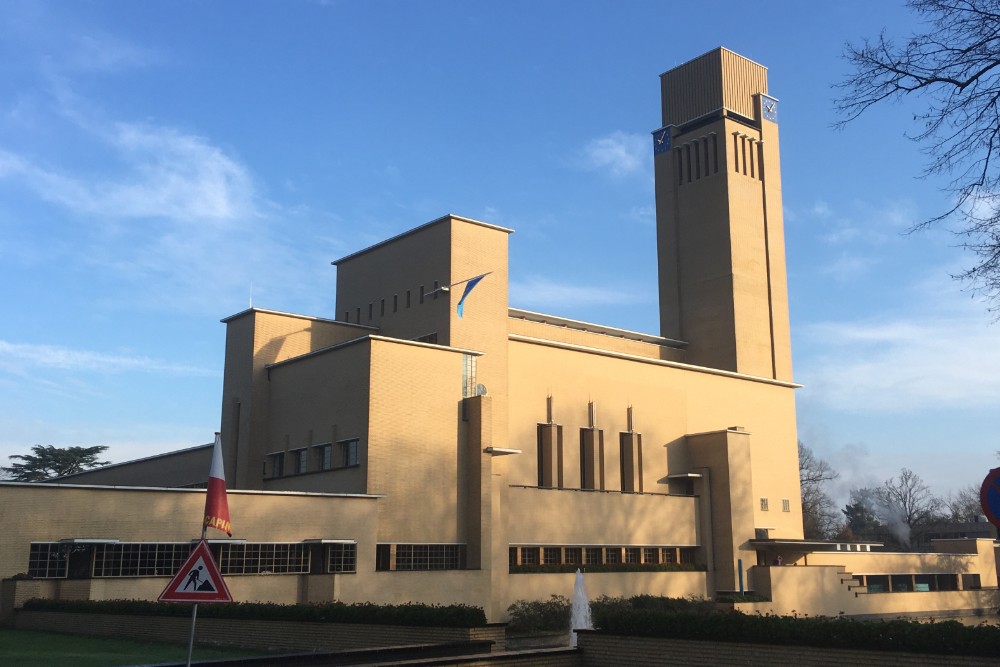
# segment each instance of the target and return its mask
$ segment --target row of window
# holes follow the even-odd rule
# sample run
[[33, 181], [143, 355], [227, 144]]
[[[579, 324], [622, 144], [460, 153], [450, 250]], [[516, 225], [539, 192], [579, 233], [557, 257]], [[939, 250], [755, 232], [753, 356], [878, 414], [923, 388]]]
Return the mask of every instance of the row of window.
[[[769, 499], [766, 497], [760, 497], [760, 511], [769, 511]], [[790, 499], [782, 499], [781, 502], [783, 512], [790, 512]]]
[[[48, 543], [31, 543], [29, 551], [28, 574], [35, 578], [90, 578], [157, 576], [170, 576], [177, 572], [191, 553], [192, 542], [164, 543], [105, 543], [87, 544], [52, 542]], [[223, 575], [336, 573], [356, 571], [357, 555], [355, 543], [344, 542], [325, 544], [295, 543], [208, 543]]]
[[578, 565], [617, 565], [621, 564], [654, 565], [694, 564], [696, 548], [692, 547], [662, 546], [510, 546], [509, 551], [509, 566]]
[[[538, 486], [549, 488], [566, 488], [563, 471], [563, 429], [560, 424], [544, 423], [537, 426]], [[579, 445], [580, 475], [580, 489], [606, 490], [605, 469], [605, 454], [603, 430], [594, 428], [581, 428]], [[619, 451], [620, 491], [630, 493], [643, 493], [642, 450], [642, 435], [632, 432], [620, 432], [619, 437]]]
[[466, 563], [466, 546], [462, 544], [377, 544], [376, 549], [376, 571], [415, 571], [438, 570], [456, 570], [465, 569]]
[[977, 589], [981, 588], [981, 579], [980, 574], [893, 574], [891, 575], [855, 575], [861, 584], [866, 586], [868, 593], [909, 592], [951, 591]]
[[325, 443], [305, 448], [294, 449], [287, 452], [276, 452], [267, 455], [263, 473], [265, 477], [276, 478], [292, 474], [298, 475], [310, 472], [352, 467], [359, 465], [358, 450], [359, 440], [355, 438], [331, 443]]
[[[387, 311], [387, 299], [381, 298], [377, 304], [378, 317], [385, 316]], [[393, 294], [391, 301], [391, 309], [393, 313], [397, 313], [401, 305], [400, 294]], [[373, 321], [376, 311], [376, 302], [369, 302], [367, 306], [367, 321]], [[404, 308], [410, 308], [412, 304], [411, 290], [406, 290], [402, 300]], [[420, 285], [418, 293], [418, 303], [423, 304], [428, 294], [424, 285]], [[439, 281], [434, 281], [430, 295], [435, 300], [441, 292]], [[362, 320], [362, 308], [358, 306], [355, 310], [355, 323], [361, 324]], [[351, 322], [351, 314], [349, 310], [344, 310], [343, 315], [343, 322]]]
[[675, 148], [677, 181], [681, 185], [718, 173], [719, 167], [717, 134], [713, 132], [708, 135], [700, 137]]

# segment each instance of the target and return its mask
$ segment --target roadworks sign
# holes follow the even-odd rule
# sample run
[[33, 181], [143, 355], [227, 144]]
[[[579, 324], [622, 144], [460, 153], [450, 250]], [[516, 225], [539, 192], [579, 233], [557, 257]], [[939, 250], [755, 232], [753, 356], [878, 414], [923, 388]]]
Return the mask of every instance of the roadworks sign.
[[158, 602], [209, 603], [219, 603], [232, 602], [233, 599], [204, 538], [199, 543], [158, 598]]

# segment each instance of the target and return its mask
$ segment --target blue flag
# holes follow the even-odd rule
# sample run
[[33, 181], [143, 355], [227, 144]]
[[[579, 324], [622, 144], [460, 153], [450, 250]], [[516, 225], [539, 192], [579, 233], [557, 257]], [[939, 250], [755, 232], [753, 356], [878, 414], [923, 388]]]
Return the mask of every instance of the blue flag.
[[467, 297], [475, 287], [487, 274], [483, 274], [469, 280], [457, 305], [457, 313], [460, 318], [463, 317], [464, 303]]

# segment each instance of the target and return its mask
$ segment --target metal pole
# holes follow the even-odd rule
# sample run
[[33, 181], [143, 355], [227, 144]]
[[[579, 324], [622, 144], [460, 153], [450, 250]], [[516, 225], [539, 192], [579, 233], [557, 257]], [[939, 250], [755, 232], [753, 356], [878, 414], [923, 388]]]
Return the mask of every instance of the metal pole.
[[[195, 634], [198, 605], [196, 602], [193, 606], [192, 613], [187, 656], [186, 667], [191, 667]], [[207, 533], [207, 526], [203, 521], [203, 526], [201, 534], [201, 540], [205, 540]]]

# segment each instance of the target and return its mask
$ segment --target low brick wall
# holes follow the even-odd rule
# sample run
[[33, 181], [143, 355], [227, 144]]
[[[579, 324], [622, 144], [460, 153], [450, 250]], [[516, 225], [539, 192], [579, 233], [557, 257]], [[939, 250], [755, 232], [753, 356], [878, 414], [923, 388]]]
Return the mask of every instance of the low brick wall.
[[998, 659], [954, 656], [769, 645], [628, 637], [601, 634], [593, 631], [578, 631], [578, 646], [581, 651], [581, 667], [659, 667], [666, 664], [677, 664], [692, 667], [715, 667], [719, 665], [737, 664], [752, 667], [772, 667], [776, 665], [795, 665], [799, 667], [842, 667], [846, 665], [876, 665], [883, 667], [996, 667]]
[[[448, 628], [229, 619], [199, 618], [196, 624], [195, 642], [201, 645], [234, 645], [265, 650], [302, 651], [333, 651], [385, 646], [431, 644], [468, 641], [493, 641], [493, 651], [504, 651], [506, 626], [502, 624], [493, 624], [477, 628]], [[91, 636], [124, 637], [172, 643], [186, 643], [190, 632], [190, 617], [135, 616], [19, 610], [14, 611], [13, 628], [61, 632]]]

